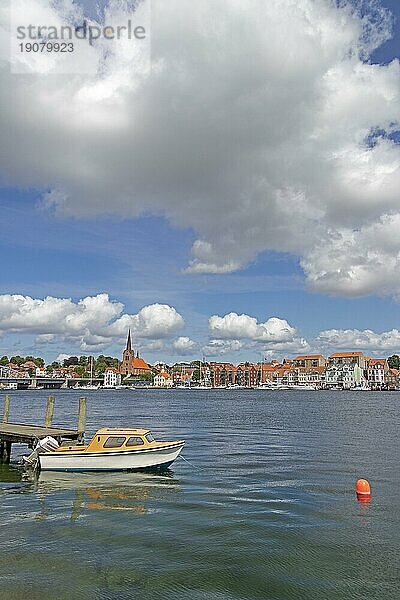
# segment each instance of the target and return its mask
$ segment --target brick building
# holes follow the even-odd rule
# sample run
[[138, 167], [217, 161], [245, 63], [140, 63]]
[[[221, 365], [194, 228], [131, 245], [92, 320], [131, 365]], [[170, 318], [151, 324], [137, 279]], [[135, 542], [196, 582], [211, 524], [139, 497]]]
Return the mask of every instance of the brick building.
[[132, 350], [131, 339], [131, 334], [129, 329], [126, 347], [124, 351], [123, 351], [121, 367], [120, 368], [120, 373], [123, 375], [132, 375], [139, 376], [145, 374], [151, 374], [152, 370], [149, 365], [145, 362], [143, 358], [139, 357], [139, 352], [137, 351], [135, 356], [135, 352]]

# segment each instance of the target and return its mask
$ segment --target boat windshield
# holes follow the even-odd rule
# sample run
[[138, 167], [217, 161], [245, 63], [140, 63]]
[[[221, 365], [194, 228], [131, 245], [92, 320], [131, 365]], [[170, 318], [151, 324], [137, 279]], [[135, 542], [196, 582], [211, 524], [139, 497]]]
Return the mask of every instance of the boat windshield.
[[132, 446], [143, 445], [144, 443], [143, 439], [142, 438], [138, 436], [133, 436], [135, 437], [131, 437], [127, 440], [126, 445], [127, 447]]
[[126, 439], [126, 437], [109, 436], [103, 445], [104, 448], [116, 448], [121, 447], [124, 443]]
[[150, 432], [145, 435], [147, 441], [150, 443], [154, 441], [155, 441], [155, 439], [152, 434], [152, 432], [151, 434]]

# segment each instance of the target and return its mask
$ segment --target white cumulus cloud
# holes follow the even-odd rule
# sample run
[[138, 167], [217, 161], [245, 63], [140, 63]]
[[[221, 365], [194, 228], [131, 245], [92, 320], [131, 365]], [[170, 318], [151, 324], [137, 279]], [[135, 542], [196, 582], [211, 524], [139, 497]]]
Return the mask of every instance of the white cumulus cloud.
[[63, 353], [61, 353], [56, 357], [56, 361], [62, 364], [64, 360], [69, 359], [71, 355]]
[[306, 340], [300, 337], [296, 329], [290, 325], [286, 320], [275, 317], [269, 318], [266, 322], [260, 323], [255, 318], [245, 314], [238, 315], [235, 311], [223, 316], [214, 315], [209, 318], [209, 330], [212, 341], [211, 347], [226, 349], [224, 345], [215, 341], [219, 340], [222, 341], [228, 340], [235, 343], [239, 342], [238, 349], [244, 346], [249, 347], [258, 347], [260, 351], [275, 350], [286, 350], [290, 353], [307, 350], [309, 346]]
[[[154, 0], [151, 35], [152, 69], [139, 70], [136, 55], [125, 45], [110, 47], [107, 53], [102, 43], [88, 48], [90, 65], [95, 66], [94, 74], [69, 77], [12, 74], [5, 58], [0, 65], [0, 121], [4, 151], [0, 159], [0, 172], [2, 184], [45, 189], [44, 204], [62, 215], [93, 216], [110, 212], [130, 218], [146, 213], [166, 215], [174, 225], [192, 228], [197, 234], [188, 266], [189, 273], [222, 273], [239, 269], [265, 250], [289, 252], [299, 257], [308, 283], [317, 291], [354, 295], [378, 292], [400, 294], [398, 236], [400, 173], [400, 146], [390, 137], [400, 126], [400, 68], [397, 59], [386, 66], [368, 63], [368, 54], [390, 36], [391, 18], [376, 2], [362, 2], [363, 15], [357, 13], [349, 2], [336, 3], [330, 0], [168, 0]], [[42, 0], [43, 10], [66, 13], [76, 10], [71, 0], [58, 3]], [[0, 11], [2, 47], [7, 48], [9, 41], [7, 11]], [[26, 0], [20, 4], [28, 14], [38, 0]], [[62, 302], [51, 309], [63, 312]], [[119, 12], [121, 2], [112, 4]]]
[[137, 314], [123, 314], [124, 307], [122, 303], [110, 300], [108, 294], [103, 293], [74, 302], [70, 299], [49, 297], [42, 299], [35, 299], [28, 296], [4, 294], [0, 296], [0, 331], [6, 333], [20, 332], [37, 334], [39, 343], [50, 342], [57, 338], [79, 343], [81, 350], [95, 350], [100, 349], [116, 340], [124, 339], [130, 327], [134, 339], [154, 341], [170, 337], [184, 327], [184, 319], [173, 307], [157, 303], [143, 307]]
[[321, 331], [316, 340], [322, 347], [334, 348], [348, 350], [357, 350], [375, 353], [380, 351], [385, 352], [400, 352], [400, 331], [396, 329], [380, 333], [377, 333], [371, 330], [364, 330], [350, 329], [346, 330], [334, 329]]
[[245, 314], [238, 315], [237, 313], [232, 312], [222, 317], [217, 315], [210, 316], [209, 323], [210, 333], [213, 337], [223, 339], [249, 339], [254, 341], [277, 342], [288, 341], [292, 340], [296, 333], [296, 329], [290, 326], [286, 320], [275, 317], [271, 317], [264, 323], [258, 323], [255, 318]]
[[208, 343], [203, 349], [204, 354], [208, 359], [216, 356], [220, 356], [237, 352], [243, 348], [243, 343], [239, 340], [214, 339], [210, 339]]
[[179, 336], [173, 343], [173, 348], [177, 354], [182, 355], [192, 355], [195, 350], [197, 346], [196, 342], [192, 340], [186, 336]]

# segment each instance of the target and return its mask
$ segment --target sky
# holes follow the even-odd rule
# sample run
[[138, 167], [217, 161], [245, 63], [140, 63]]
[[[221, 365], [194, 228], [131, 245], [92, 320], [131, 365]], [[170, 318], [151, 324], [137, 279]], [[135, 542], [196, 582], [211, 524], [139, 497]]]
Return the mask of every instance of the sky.
[[[399, 3], [393, 1], [332, 2], [328, 0], [204, 0], [197, 5], [180, 0], [154, 0], [138, 6], [110, 2], [93, 11], [93, 2], [15, 0], [11, 12], [0, 11], [0, 122], [2, 143], [0, 157], [0, 355], [35, 354], [54, 361], [60, 354], [120, 354], [130, 327], [134, 345], [149, 362], [201, 359], [241, 362], [317, 352], [327, 355], [336, 349], [358, 349], [376, 357], [400, 352], [399, 310], [400, 288], [400, 135]], [[22, 10], [42, 23], [102, 19], [107, 23], [125, 22], [127, 15], [146, 23], [149, 39], [141, 46], [133, 41], [85, 43], [64, 74], [58, 55], [49, 64], [37, 62], [34, 56], [8, 54], [9, 41]]]

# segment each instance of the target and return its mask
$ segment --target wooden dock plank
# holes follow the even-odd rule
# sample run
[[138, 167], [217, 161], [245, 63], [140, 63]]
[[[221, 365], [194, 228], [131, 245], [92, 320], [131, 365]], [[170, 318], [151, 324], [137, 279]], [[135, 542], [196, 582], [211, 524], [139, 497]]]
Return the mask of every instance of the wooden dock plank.
[[52, 427], [48, 427], [37, 425], [27, 424], [0, 423], [0, 438], [6, 440], [14, 441], [16, 444], [20, 441], [23, 443], [28, 443], [36, 439], [51, 436], [55, 438], [63, 437], [61, 438], [75, 439], [79, 438], [80, 433], [76, 430]]
[[10, 463], [11, 447], [13, 443], [26, 444], [32, 449], [40, 439], [49, 436], [54, 437], [60, 444], [64, 440], [74, 440], [79, 444], [83, 442], [86, 420], [86, 398], [79, 398], [78, 426], [77, 430], [52, 426], [52, 420], [54, 412], [54, 396], [49, 396], [47, 403], [45, 425], [28, 424], [22, 423], [8, 423], [10, 408], [10, 398], [6, 395], [4, 407], [3, 421], [0, 425], [0, 463]]

